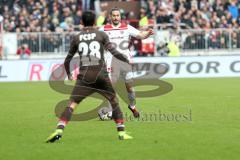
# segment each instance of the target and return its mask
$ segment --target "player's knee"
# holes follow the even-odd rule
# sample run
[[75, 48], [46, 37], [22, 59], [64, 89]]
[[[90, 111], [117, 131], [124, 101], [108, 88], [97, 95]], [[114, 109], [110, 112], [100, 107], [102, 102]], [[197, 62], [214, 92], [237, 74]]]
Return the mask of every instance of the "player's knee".
[[131, 81], [126, 81], [125, 84], [126, 88], [128, 92], [134, 92], [133, 81], [129, 80]]
[[134, 93], [134, 88], [132, 87], [127, 87], [127, 92], [130, 93]]
[[71, 96], [70, 99], [70, 103], [74, 103], [78, 104], [83, 100], [82, 97], [78, 96]]

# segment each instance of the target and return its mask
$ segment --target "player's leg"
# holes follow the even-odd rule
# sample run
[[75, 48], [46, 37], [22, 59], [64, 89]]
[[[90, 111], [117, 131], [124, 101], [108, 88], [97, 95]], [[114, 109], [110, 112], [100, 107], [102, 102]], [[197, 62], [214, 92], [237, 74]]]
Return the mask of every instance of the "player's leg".
[[122, 140], [132, 139], [133, 137], [129, 135], [125, 132], [125, 127], [123, 118], [123, 114], [119, 106], [119, 105], [116, 95], [109, 94], [103, 93], [104, 96], [105, 94], [105, 96], [109, 101], [112, 107], [112, 117], [116, 124], [119, 139]]
[[63, 133], [63, 130], [68, 122], [70, 121], [72, 114], [74, 110], [78, 104], [79, 103], [73, 102], [75, 101], [70, 100], [69, 104], [65, 109], [61, 115], [61, 116], [57, 125], [57, 127], [55, 131], [48, 137], [46, 141], [47, 143], [50, 142], [52, 143], [61, 138]]
[[50, 142], [52, 143], [58, 140], [62, 137], [63, 131], [65, 127], [71, 119], [71, 117], [73, 113], [74, 110], [81, 101], [88, 96], [92, 94], [92, 93], [96, 91], [92, 88], [83, 84], [83, 82], [79, 80], [77, 80], [77, 81], [70, 97], [69, 103], [67, 107], [64, 110], [61, 115], [57, 124], [57, 127], [54, 133], [53, 133], [47, 138], [46, 142]]
[[135, 92], [133, 86], [133, 82], [125, 82], [127, 93], [128, 91], [128, 96], [129, 102], [128, 107], [131, 111], [136, 119], [137, 118], [140, 116], [140, 113], [137, 111], [136, 104]]
[[[133, 86], [133, 77], [132, 66], [120, 61], [114, 57], [113, 56], [112, 61], [110, 61], [107, 63], [111, 62], [111, 64], [108, 64], [108, 67], [111, 67], [111, 72], [108, 72], [109, 76], [113, 86], [117, 85], [118, 86], [121, 82], [122, 79], [124, 84], [124, 80], [125, 81], [126, 91], [127, 89], [127, 94], [124, 93], [126, 92], [122, 90], [119, 92], [125, 92], [121, 94], [123, 95], [127, 95], [126, 99], [130, 100], [126, 103], [128, 103], [128, 107], [131, 111], [132, 112], [134, 117], [137, 118], [140, 116], [139, 112], [137, 111], [136, 104], [135, 92]], [[112, 109], [112, 107], [110, 103], [109, 102], [107, 108]], [[99, 112], [103, 109], [106, 107], [102, 108], [101, 108]], [[122, 74], [120, 74], [120, 71], [122, 71]], [[120, 88], [116, 88], [117, 90]], [[103, 119], [100, 117], [99, 115], [100, 119]]]
[[[119, 78], [120, 73], [119, 64], [118, 60], [114, 57], [113, 57], [111, 53], [107, 52], [107, 54], [105, 56], [106, 67], [107, 73], [109, 77], [109, 79], [114, 87], [115, 89], [115, 85], [116, 85]], [[100, 120], [108, 120], [112, 119], [112, 107], [110, 102], [108, 100], [107, 103], [105, 103], [103, 107], [99, 109], [98, 113]]]
[[116, 96], [112, 96], [111, 98], [110, 96], [109, 102], [111, 103], [112, 109], [112, 117], [114, 120], [116, 124], [118, 133], [119, 139], [122, 140], [132, 139], [133, 137], [129, 135], [125, 132], [125, 127], [124, 123], [123, 116], [121, 109], [120, 109], [118, 101]]
[[103, 84], [99, 91], [99, 93], [106, 97], [110, 103], [112, 107], [112, 117], [116, 124], [117, 130], [119, 135], [119, 139], [121, 140], [128, 139], [132, 139], [132, 137], [127, 134], [126, 135], [124, 122], [123, 118], [123, 114], [119, 106], [118, 100], [115, 92], [109, 79], [110, 78], [106, 78], [106, 79]]
[[133, 85], [134, 86], [133, 74], [132, 67], [131, 65], [127, 65], [127, 67], [126, 65], [124, 69], [125, 71], [125, 76], [124, 74], [125, 82], [126, 89], [128, 93], [128, 98], [129, 102], [128, 107], [131, 111], [136, 119], [137, 118], [140, 116], [140, 115], [138, 111], [137, 112], [136, 103], [136, 97], [134, 89]]

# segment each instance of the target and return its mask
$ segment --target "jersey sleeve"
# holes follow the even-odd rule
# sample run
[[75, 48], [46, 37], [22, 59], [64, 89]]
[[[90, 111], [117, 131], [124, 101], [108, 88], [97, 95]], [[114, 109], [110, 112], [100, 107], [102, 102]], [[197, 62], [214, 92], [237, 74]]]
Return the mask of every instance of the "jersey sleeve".
[[135, 28], [130, 25], [128, 25], [128, 31], [130, 35], [131, 36], [133, 37], [137, 37], [140, 33], [140, 31], [139, 30]]
[[69, 68], [70, 62], [77, 51], [78, 48], [77, 43], [77, 37], [78, 36], [74, 37], [70, 44], [70, 48], [68, 53], [65, 59], [64, 64], [67, 75], [70, 75], [70, 66]]
[[110, 42], [108, 35], [104, 32], [101, 32], [103, 37], [103, 42], [102, 40], [104, 48], [106, 48], [106, 47]]

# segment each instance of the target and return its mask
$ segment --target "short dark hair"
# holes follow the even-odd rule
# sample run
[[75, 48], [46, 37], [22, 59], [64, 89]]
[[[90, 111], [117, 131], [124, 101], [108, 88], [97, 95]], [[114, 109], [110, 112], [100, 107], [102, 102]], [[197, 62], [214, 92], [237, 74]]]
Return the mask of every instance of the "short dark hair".
[[115, 11], [119, 11], [121, 15], [121, 12], [119, 8], [117, 7], [115, 7], [111, 9], [110, 14], [111, 16], [112, 14], [112, 12]]
[[94, 12], [92, 11], [84, 11], [82, 15], [82, 21], [84, 26], [93, 26], [94, 25], [96, 16]]

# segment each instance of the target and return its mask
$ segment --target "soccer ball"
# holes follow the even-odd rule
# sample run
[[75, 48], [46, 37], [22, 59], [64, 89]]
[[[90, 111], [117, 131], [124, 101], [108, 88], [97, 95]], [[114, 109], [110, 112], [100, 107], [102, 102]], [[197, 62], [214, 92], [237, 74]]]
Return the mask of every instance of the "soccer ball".
[[104, 121], [113, 119], [112, 118], [112, 109], [108, 107], [103, 107], [99, 109], [98, 114], [98, 115], [100, 119], [100, 120]]

